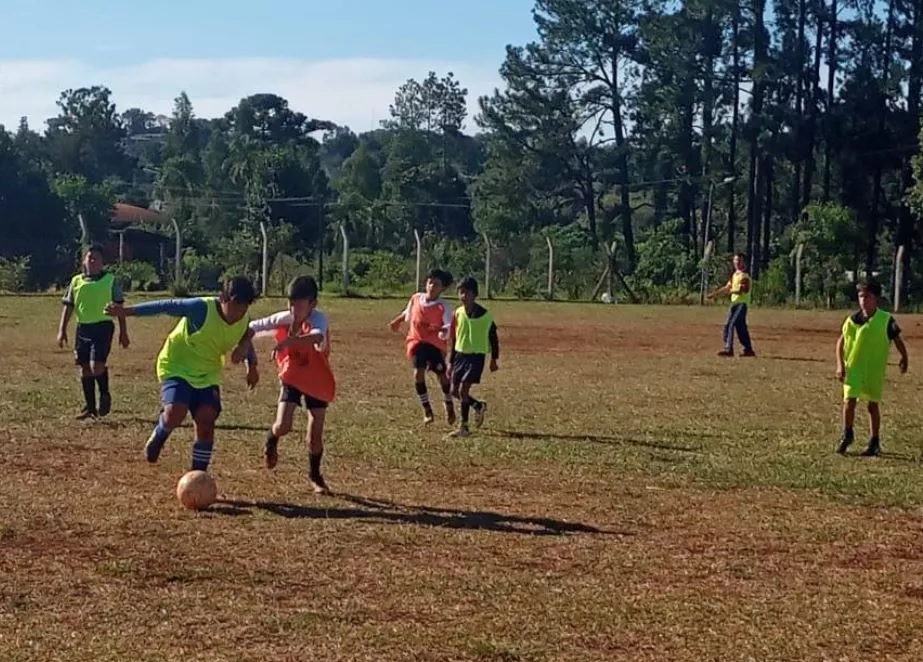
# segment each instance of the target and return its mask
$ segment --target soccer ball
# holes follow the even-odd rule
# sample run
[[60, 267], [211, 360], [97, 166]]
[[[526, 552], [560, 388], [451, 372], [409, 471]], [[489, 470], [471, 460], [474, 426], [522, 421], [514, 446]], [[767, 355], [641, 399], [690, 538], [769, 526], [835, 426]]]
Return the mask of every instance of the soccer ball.
[[601, 303], [610, 304], [614, 302], [614, 298], [607, 292], [606, 292], [601, 295], [600, 300], [603, 302]]
[[176, 490], [177, 498], [184, 507], [191, 510], [202, 510], [207, 508], [217, 500], [217, 486], [215, 481], [206, 471], [193, 470], [184, 474], [178, 482]]

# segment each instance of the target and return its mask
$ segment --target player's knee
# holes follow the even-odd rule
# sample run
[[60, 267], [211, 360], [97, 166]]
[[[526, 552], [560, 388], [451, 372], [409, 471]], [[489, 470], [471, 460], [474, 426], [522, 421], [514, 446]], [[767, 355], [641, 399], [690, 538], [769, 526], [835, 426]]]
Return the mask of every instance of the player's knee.
[[417, 383], [425, 383], [426, 373], [425, 368], [414, 368], [414, 378]]
[[273, 434], [278, 437], [284, 436], [291, 432], [292, 426], [292, 422], [284, 419], [280, 419], [275, 421], [272, 428]]
[[89, 368], [90, 372], [95, 376], [101, 376], [106, 370], [106, 363], [90, 363]]
[[185, 418], [186, 414], [185, 408], [179, 407], [172, 405], [166, 405], [162, 414], [163, 421], [166, 427], [170, 429], [174, 429], [180, 426]]

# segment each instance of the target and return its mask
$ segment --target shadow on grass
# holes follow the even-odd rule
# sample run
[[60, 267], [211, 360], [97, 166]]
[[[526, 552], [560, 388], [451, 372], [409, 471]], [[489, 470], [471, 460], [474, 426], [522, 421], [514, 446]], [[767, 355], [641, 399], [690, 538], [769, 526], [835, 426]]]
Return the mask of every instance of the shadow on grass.
[[826, 363], [831, 362], [827, 359], [811, 357], [781, 356], [775, 355], [777, 356], [764, 356], [765, 359], [776, 361], [799, 362]]
[[625, 444], [650, 449], [694, 453], [699, 452], [700, 448], [674, 445], [665, 443], [622, 437], [588, 434], [574, 434], [540, 433], [509, 430], [498, 430], [494, 433], [498, 436], [514, 439], [544, 441], [585, 442], [607, 445], [620, 445]]
[[857, 449], [856, 451], [846, 453], [844, 457], [860, 460], [882, 460], [892, 462], [907, 463], [916, 465], [923, 462], [923, 458], [914, 455], [890, 452], [883, 451], [876, 457], [866, 457], [861, 455], [863, 449]]
[[[271, 416], [268, 423], [260, 426], [225, 422], [216, 422], [215, 429], [219, 430], [234, 431], [245, 431], [266, 432], [272, 423]], [[157, 424], [159, 414], [146, 418], [136, 416], [125, 418], [116, 425], [123, 427], [128, 424], [134, 424], [153, 427]], [[185, 429], [193, 427], [193, 422], [191, 416], [187, 416], [184, 421], [178, 429]]]
[[473, 511], [431, 507], [423, 505], [408, 505], [347, 494], [333, 495], [356, 507], [304, 506], [290, 503], [268, 502], [251, 502], [239, 500], [222, 500], [209, 510], [221, 513], [228, 507], [233, 510], [229, 515], [240, 515], [239, 510], [258, 509], [289, 519], [352, 519], [453, 529], [482, 530], [504, 533], [541, 536], [575, 534], [590, 534], [628, 536], [633, 534], [626, 531], [607, 531], [588, 524], [563, 521], [545, 517], [530, 517], [510, 515], [487, 511]]

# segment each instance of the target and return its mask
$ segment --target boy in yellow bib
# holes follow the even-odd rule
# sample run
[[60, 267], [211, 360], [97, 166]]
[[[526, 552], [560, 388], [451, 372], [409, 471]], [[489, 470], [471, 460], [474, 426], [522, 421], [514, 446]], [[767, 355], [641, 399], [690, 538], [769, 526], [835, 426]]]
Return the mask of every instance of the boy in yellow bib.
[[876, 281], [858, 283], [857, 289], [860, 310], [845, 319], [836, 347], [836, 376], [843, 384], [844, 403], [843, 410], [843, 435], [836, 451], [843, 455], [854, 440], [853, 428], [857, 399], [866, 400], [868, 404], [870, 435], [868, 446], [862, 456], [876, 456], [880, 454], [880, 407], [890, 346], [893, 341], [901, 356], [899, 367], [902, 374], [907, 371], [908, 363], [907, 350], [900, 335], [901, 331], [892, 315], [877, 307], [882, 288]]
[[157, 424], [145, 446], [147, 461], [155, 464], [171, 431], [180, 426], [188, 413], [194, 420], [195, 440], [192, 447], [192, 470], [206, 471], [211, 461], [215, 423], [221, 411], [220, 385], [226, 356], [230, 353], [232, 363], [239, 364], [246, 358], [248, 366], [247, 383], [250, 388], [255, 387], [259, 379], [252, 344], [253, 331], [248, 328], [250, 320], [247, 310], [257, 296], [253, 285], [245, 276], [237, 276], [226, 280], [219, 297], [160, 300], [127, 307], [114, 303], [107, 306], [106, 313], [114, 317], [168, 315], [181, 318], [165, 341], [157, 358], [156, 371], [160, 383], [162, 412]]
[[475, 399], [470, 393], [471, 386], [480, 383], [488, 351], [491, 355], [489, 366], [491, 372], [498, 371], [499, 343], [496, 325], [490, 312], [475, 301], [479, 293], [477, 281], [472, 277], [467, 277], [458, 285], [458, 294], [462, 305], [455, 310], [450, 331], [449, 367], [452, 395], [461, 400], [461, 416], [460, 427], [448, 435], [454, 437], [469, 436], [469, 412], [474, 409], [476, 427], [483, 425], [488, 403]]

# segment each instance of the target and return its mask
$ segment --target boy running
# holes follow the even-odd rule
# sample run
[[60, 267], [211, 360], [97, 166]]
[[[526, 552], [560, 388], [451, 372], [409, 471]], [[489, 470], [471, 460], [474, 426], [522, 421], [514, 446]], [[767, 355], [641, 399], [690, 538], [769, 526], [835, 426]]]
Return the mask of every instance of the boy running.
[[743, 348], [742, 357], [756, 357], [752, 346], [747, 323], [747, 314], [751, 299], [751, 278], [747, 270], [746, 257], [739, 253], [734, 255], [733, 260], [734, 271], [730, 279], [724, 286], [713, 292], [707, 297], [711, 300], [721, 295], [730, 294], [731, 305], [728, 313], [728, 317], [724, 327], [724, 349], [718, 352], [718, 356], [727, 357], [734, 357], [734, 336], [735, 330]]
[[449, 305], [440, 296], [451, 285], [453, 278], [448, 272], [436, 269], [428, 275], [424, 293], [414, 293], [404, 311], [390, 322], [391, 331], [397, 332], [404, 321], [410, 324], [406, 338], [407, 354], [413, 365], [415, 389], [424, 412], [424, 424], [431, 424], [434, 420], [434, 414], [429, 399], [426, 382], [426, 371], [430, 370], [436, 375], [443, 392], [445, 410], [448, 424], [453, 425], [456, 419], [449, 381], [447, 377], [445, 356], [452, 319], [452, 315]]
[[[68, 342], [67, 328], [71, 317], [75, 316], [77, 321], [75, 335], [74, 355], [76, 364], [80, 367], [80, 375], [85, 404], [77, 418], [83, 420], [108, 415], [111, 410], [111, 398], [107, 362], [114, 334], [114, 325], [105, 312], [106, 305], [111, 301], [121, 304], [124, 300], [122, 290], [114, 275], [104, 269], [102, 245], [94, 244], [85, 250], [81, 273], [74, 275], [62, 300], [63, 306], [57, 337], [58, 345], [63, 348]], [[130, 343], [125, 320], [119, 318], [119, 344], [126, 349]], [[96, 389], [98, 385], [99, 403], [97, 408]]]
[[146, 461], [153, 463], [157, 461], [164, 445], [173, 430], [181, 425], [187, 414], [191, 414], [194, 422], [195, 440], [192, 446], [192, 470], [207, 471], [212, 457], [215, 423], [221, 412], [220, 385], [226, 355], [230, 353], [232, 363], [238, 364], [246, 358], [248, 366], [247, 383], [252, 390], [259, 381], [251, 340], [248, 311], [256, 296], [253, 284], [243, 275], [226, 280], [218, 297], [160, 300], [128, 307], [114, 301], [106, 307], [106, 313], [113, 317], [168, 315], [181, 318], [167, 338], [157, 358], [156, 371], [160, 384], [162, 411], [160, 418], [145, 446]]
[[277, 364], [281, 388], [275, 421], [267, 434], [264, 450], [267, 469], [273, 469], [278, 461], [278, 441], [292, 430], [294, 410], [303, 405], [309, 414], [309, 428], [307, 440], [309, 452], [309, 478], [316, 494], [330, 494], [329, 489], [321, 473], [321, 462], [323, 454], [323, 432], [328, 404], [334, 400], [336, 387], [334, 376], [329, 363], [329, 328], [326, 316], [317, 307], [318, 287], [314, 277], [300, 276], [291, 281], [288, 287], [289, 309], [251, 322], [249, 326], [256, 336], [273, 335], [276, 343], [271, 355]]
[[863, 281], [857, 285], [859, 310], [845, 320], [836, 347], [836, 376], [843, 384], [844, 403], [843, 408], [843, 434], [836, 450], [843, 455], [854, 440], [853, 428], [857, 399], [866, 400], [869, 414], [870, 438], [863, 456], [876, 456], [880, 454], [880, 406], [890, 346], [892, 341], [900, 354], [900, 373], [906, 373], [908, 366], [908, 356], [906, 348], [900, 335], [901, 331], [892, 315], [878, 307], [878, 300], [881, 294], [880, 283]]
[[455, 310], [450, 335], [451, 339], [449, 360], [452, 390], [452, 394], [461, 400], [461, 426], [449, 436], [469, 436], [469, 414], [472, 407], [475, 412], [475, 426], [480, 427], [483, 423], [487, 408], [487, 404], [472, 397], [470, 391], [472, 385], [479, 384], [483, 371], [488, 350], [492, 353], [489, 367], [491, 372], [498, 371], [499, 343], [496, 325], [490, 312], [476, 302], [478, 291], [477, 281], [472, 277], [467, 277], [458, 285], [458, 294], [462, 305]]

